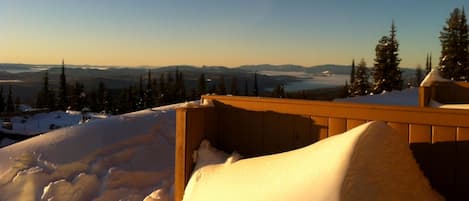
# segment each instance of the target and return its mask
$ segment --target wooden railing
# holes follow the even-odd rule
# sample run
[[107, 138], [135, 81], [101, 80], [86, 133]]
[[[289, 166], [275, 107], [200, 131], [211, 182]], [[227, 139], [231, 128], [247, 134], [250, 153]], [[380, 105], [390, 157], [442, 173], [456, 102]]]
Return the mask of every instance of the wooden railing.
[[192, 157], [193, 151], [197, 149], [202, 139], [209, 139], [214, 146], [227, 152], [235, 150], [244, 156], [249, 157], [282, 152], [305, 146], [327, 137], [341, 133], [368, 121], [377, 120], [384, 121], [398, 131], [399, 135], [408, 140], [415, 157], [425, 174], [431, 182], [432, 186], [449, 200], [469, 199], [465, 189], [469, 184], [469, 110], [457, 110], [395, 106], [387, 106], [330, 102], [261, 98], [218, 96], [204, 96], [203, 99], [213, 100], [215, 107], [181, 108], [177, 110], [175, 184], [175, 200], [182, 200], [184, 188], [191, 174], [193, 166]]

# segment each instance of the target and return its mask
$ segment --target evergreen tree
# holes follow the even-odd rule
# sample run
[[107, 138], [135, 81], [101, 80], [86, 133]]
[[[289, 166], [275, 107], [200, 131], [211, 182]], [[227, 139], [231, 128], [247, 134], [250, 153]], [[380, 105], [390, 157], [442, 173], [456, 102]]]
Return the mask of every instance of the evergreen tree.
[[16, 96], [14, 106], [15, 104], [15, 111], [20, 111], [20, 108], [19, 108], [21, 104], [21, 100], [19, 96]]
[[244, 88], [244, 96], [249, 96], [249, 92], [248, 81], [249, 80], [245, 79]]
[[104, 97], [106, 89], [105, 85], [101, 80], [98, 85], [96, 101], [96, 108], [98, 112], [100, 112], [104, 110]]
[[84, 85], [81, 83], [77, 81], [76, 83], [75, 81], [75, 85], [72, 90], [71, 98], [70, 102], [70, 106], [72, 110], [80, 111], [85, 107], [86, 99], [86, 95], [84, 91]]
[[255, 96], [259, 96], [258, 80], [257, 79], [257, 72], [255, 72], [254, 75], [254, 84], [253, 95]]
[[109, 114], [113, 114], [113, 99], [111, 91], [109, 89], [105, 91], [104, 96], [104, 111]]
[[12, 96], [12, 88], [10, 84], [9, 87], [7, 98], [6, 108], [6, 112], [14, 112], [15, 110], [15, 109]]
[[454, 80], [469, 80], [469, 48], [468, 50], [469, 40], [467, 20], [463, 9], [456, 8], [451, 12], [449, 20], [448, 18], [442, 32], [440, 32], [440, 40], [442, 48], [441, 53], [439, 69], [443, 77]]
[[272, 97], [281, 98], [285, 98], [286, 96], [285, 97], [284, 85], [282, 84], [278, 84], [272, 92]]
[[402, 90], [402, 85], [401, 72], [398, 66], [401, 60], [398, 56], [398, 48], [399, 44], [396, 38], [396, 28], [393, 22], [391, 26], [390, 36], [383, 36], [379, 41], [375, 49], [376, 53], [375, 61], [373, 71], [373, 76], [374, 80], [373, 91], [376, 93], [380, 93], [384, 90], [388, 91], [392, 91], [393, 89]]
[[4, 112], [5, 108], [5, 100], [3, 94], [3, 85], [0, 85], [0, 113]]
[[145, 103], [145, 107], [147, 108], [155, 106], [154, 94], [153, 90], [152, 85], [151, 71], [149, 70], [148, 69], [147, 78], [147, 85], [144, 96], [145, 97], [144, 101]]
[[141, 76], [139, 76], [139, 81], [138, 94], [136, 102], [137, 108], [139, 110], [144, 109], [144, 96], [143, 81], [143, 77]]
[[43, 86], [39, 93], [38, 92], [36, 103], [36, 107], [41, 108], [49, 107], [48, 106], [49, 91], [48, 80], [48, 71], [46, 70], [44, 75], [43, 82]]
[[[350, 77], [350, 83], [354, 83], [355, 75], [355, 62], [353, 58], [352, 63]], [[351, 94], [351, 89], [352, 91], [351, 86], [353, 85], [348, 86], [348, 84], [346, 84], [346, 87], [345, 87], [347, 91], [348, 96], [349, 95]]]
[[431, 54], [429, 55], [428, 53], [427, 55], [425, 69], [425, 76], [429, 74], [432, 69], [432, 58]]
[[159, 91], [160, 95], [159, 98], [159, 102], [162, 103], [166, 103], [167, 90], [166, 83], [164, 75], [164, 73], [160, 74]]
[[422, 80], [423, 80], [422, 75], [422, 69], [420, 65], [418, 65], [416, 69], [416, 85], [414, 86], [419, 86]]
[[217, 94], [222, 95], [226, 95], [226, 93], [225, 80], [223, 75], [221, 75], [219, 80], [217, 84]]
[[66, 110], [69, 105], [67, 93], [67, 86], [66, 81], [65, 70], [64, 59], [62, 62], [62, 69], [60, 77], [60, 81], [58, 99], [58, 105], [59, 109], [64, 110]]
[[197, 96], [199, 97], [207, 92], [206, 81], [204, 73], [203, 73], [199, 76], [198, 81], [198, 94]]
[[237, 79], [236, 76], [233, 76], [231, 80], [230, 94], [233, 95], [238, 95]]
[[127, 103], [130, 107], [129, 106], [129, 111], [135, 111], [137, 108], [136, 97], [134, 89], [134, 87], [130, 86], [129, 87], [127, 91], [127, 98], [128, 98]]
[[353, 58], [352, 63], [350, 77], [350, 83], [354, 83], [355, 73], [355, 62]]
[[368, 70], [365, 62], [363, 58], [358, 65], [358, 66], [355, 73], [354, 80], [354, 81], [351, 85], [350, 95], [353, 96], [361, 96], [366, 95], [370, 92], [369, 89], [370, 89], [369, 76]]

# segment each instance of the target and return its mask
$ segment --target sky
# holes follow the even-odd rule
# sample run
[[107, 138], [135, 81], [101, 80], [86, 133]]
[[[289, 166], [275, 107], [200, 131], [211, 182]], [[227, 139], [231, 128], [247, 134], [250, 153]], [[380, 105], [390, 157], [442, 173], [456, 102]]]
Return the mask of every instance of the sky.
[[368, 66], [372, 66], [375, 53], [374, 48], [381, 37], [389, 34], [391, 22], [394, 20], [397, 27], [397, 36], [400, 44], [399, 51], [402, 61], [400, 66], [413, 67], [420, 65], [424, 66], [427, 53], [431, 52], [433, 56], [433, 64], [437, 64], [441, 49], [438, 37], [450, 12], [457, 7], [469, 7], [468, 1], [454, 0], [428, 0], [424, 1], [408, 0], [364, 0], [360, 1], [318, 0], [137, 0], [0, 0], [0, 63], [60, 64], [63, 57], [68, 64], [76, 64], [128, 66], [205, 65], [219, 65], [231, 67], [252, 64], [295, 64], [307, 66], [326, 64], [351, 64], [352, 59], [358, 60], [364, 58]]

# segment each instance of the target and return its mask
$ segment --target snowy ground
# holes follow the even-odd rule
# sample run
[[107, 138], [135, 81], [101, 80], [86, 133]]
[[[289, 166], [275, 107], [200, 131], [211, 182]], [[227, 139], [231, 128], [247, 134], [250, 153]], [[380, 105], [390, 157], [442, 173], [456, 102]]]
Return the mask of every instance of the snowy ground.
[[181, 104], [150, 109], [118, 116], [113, 116], [106, 119], [92, 121], [87, 123], [59, 129], [0, 149], [0, 200], [140, 200], [170, 200], [172, 193], [174, 158], [175, 108]]
[[385, 92], [381, 94], [362, 96], [350, 97], [342, 99], [336, 99], [333, 101], [340, 102], [351, 102], [355, 103], [374, 104], [390, 105], [413, 106], [418, 106], [418, 88], [410, 88], [400, 91], [397, 90], [389, 92]]
[[[6, 129], [0, 126], [0, 133], [12, 134], [19, 135], [36, 135], [44, 133], [60, 128], [67, 127], [83, 123], [82, 119], [83, 115], [79, 112], [75, 111], [55, 111], [51, 112], [45, 113], [40, 113], [33, 115], [17, 116], [10, 118], [12, 125], [12, 129]], [[109, 115], [94, 113], [85, 114], [88, 118], [87, 122], [99, 119], [107, 118]], [[0, 148], [17, 142], [17, 140], [5, 137], [0, 139]], [[3, 123], [3, 119], [0, 119], [0, 125], [4, 124]]]

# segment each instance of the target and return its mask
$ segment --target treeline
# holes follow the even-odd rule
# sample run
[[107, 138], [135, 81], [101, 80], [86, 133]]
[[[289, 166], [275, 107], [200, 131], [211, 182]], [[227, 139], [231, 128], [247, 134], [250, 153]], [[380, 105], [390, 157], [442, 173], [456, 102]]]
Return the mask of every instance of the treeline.
[[[402, 72], [398, 66], [401, 61], [398, 55], [399, 45], [396, 35], [396, 27], [393, 21], [390, 34], [381, 38], [375, 48], [375, 55], [374, 64], [371, 69], [367, 68], [366, 62], [362, 59], [356, 68], [354, 59], [352, 65], [350, 79], [350, 85], [346, 84], [347, 91], [349, 96], [357, 96], [382, 93], [384, 91], [400, 90], [405, 87], [402, 77]], [[464, 9], [455, 8], [451, 13], [449, 19], [447, 19], [446, 24], [440, 33], [441, 53], [438, 69], [441, 75], [449, 80], [465, 81], [469, 81], [469, 37], [467, 20], [465, 14]], [[407, 83], [407, 87], [414, 86], [419, 86], [424, 76], [432, 70], [432, 61], [431, 54], [427, 54], [425, 68], [425, 73], [420, 66], [417, 67], [415, 77], [413, 81]]]
[[177, 67], [174, 71], [162, 72], [157, 78], [149, 69], [146, 75], [140, 75], [136, 85], [131, 85], [126, 88], [116, 89], [109, 89], [102, 80], [95, 89], [86, 89], [83, 83], [77, 81], [72, 84], [67, 82], [64, 62], [62, 62], [62, 71], [60, 75], [60, 81], [58, 89], [53, 89], [49, 83], [49, 76], [48, 71], [44, 71], [43, 83], [41, 89], [37, 95], [35, 108], [46, 108], [50, 110], [65, 110], [86, 111], [101, 112], [111, 114], [121, 114], [153, 107], [187, 101], [200, 99], [200, 96], [206, 94], [215, 94], [224, 95], [228, 94], [237, 95], [247, 95], [259, 96], [259, 89], [257, 83], [257, 73], [254, 73], [254, 81], [253, 88], [249, 89], [247, 80], [245, 79], [244, 90], [240, 90], [238, 86], [238, 80], [236, 76], [232, 76], [229, 81], [225, 81], [225, 75], [219, 75], [217, 80], [207, 79], [204, 73], [200, 74], [196, 86], [188, 86], [182, 72]]
[[8, 87], [8, 91], [6, 97], [6, 99], [4, 95], [4, 89], [3, 85], [0, 85], [0, 113], [6, 112], [7, 113], [11, 113], [17, 111], [21, 101], [19, 97], [16, 97], [15, 101], [13, 101], [13, 98], [12, 87], [10, 84]]

